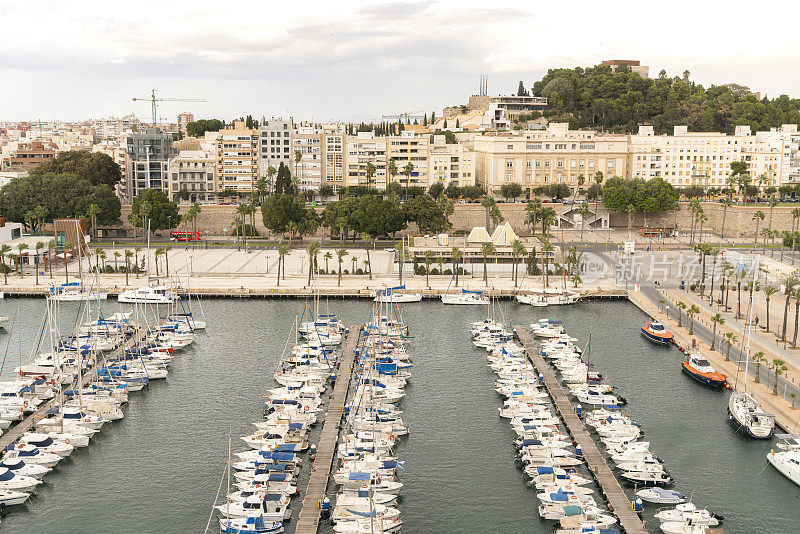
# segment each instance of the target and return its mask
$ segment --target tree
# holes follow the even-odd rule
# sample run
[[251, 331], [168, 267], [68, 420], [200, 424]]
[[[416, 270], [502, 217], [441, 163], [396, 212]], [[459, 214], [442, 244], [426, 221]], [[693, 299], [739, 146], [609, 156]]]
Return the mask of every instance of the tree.
[[483, 243], [481, 247], [481, 251], [483, 258], [483, 278], [485, 285], [488, 285], [488, 275], [487, 270], [488, 256], [495, 253], [495, 248], [492, 243], [488, 242], [489, 243]]
[[507, 200], [510, 199], [514, 200], [518, 197], [522, 195], [522, 188], [520, 184], [514, 182], [503, 184], [500, 188], [501, 196]]
[[455, 286], [458, 287], [459, 283], [459, 277], [460, 263], [462, 259], [463, 254], [461, 250], [457, 247], [453, 247], [451, 250], [451, 255], [453, 271], [453, 274], [455, 278]]
[[281, 161], [277, 173], [277, 177], [275, 181], [274, 194], [277, 195], [295, 195], [294, 187], [292, 183], [290, 169]]
[[770, 314], [769, 310], [771, 298], [778, 290], [778, 289], [771, 285], [768, 285], [763, 288], [766, 302], [766, 331], [770, 333]]
[[766, 361], [765, 353], [763, 351], [759, 351], [752, 355], [752, 358], [755, 363], [756, 373], [754, 379], [754, 383], [760, 383], [760, 378], [761, 362]]
[[10, 246], [6, 244], [2, 244], [4, 245], [0, 245], [0, 262], [2, 262], [2, 266], [4, 277], [4, 284], [7, 285], [7, 276], [9, 268], [6, 264], [6, 259], [9, 255], [10, 251], [12, 250]]
[[308, 245], [307, 250], [309, 258], [309, 267], [308, 280], [307, 285], [311, 285], [311, 279], [314, 268], [320, 249], [320, 243], [316, 241], [313, 241]]
[[523, 81], [520, 80], [517, 92], [517, 96], [529, 96], [529, 92], [525, 89], [523, 82]]
[[691, 304], [689, 308], [686, 312], [690, 319], [690, 328], [689, 335], [693, 335], [694, 316], [701, 311], [695, 304]]
[[176, 201], [170, 201], [166, 193], [157, 189], [145, 189], [136, 196], [132, 205], [131, 214], [132, 221], [135, 226], [141, 227], [147, 230], [148, 222], [150, 231], [167, 230], [176, 227], [180, 222], [180, 218]]
[[425, 250], [424, 253], [425, 263], [426, 285], [430, 289], [429, 279], [430, 269], [430, 264], [434, 258], [435, 254], [432, 250]]
[[112, 188], [122, 179], [122, 171], [119, 165], [107, 154], [100, 152], [92, 152], [88, 150], [71, 150], [61, 152], [34, 167], [28, 172], [32, 175], [59, 174], [74, 174], [94, 185], [104, 184]]
[[444, 185], [441, 181], [437, 181], [429, 187], [428, 193], [432, 198], [437, 199], [442, 195], [445, 189]]
[[785, 293], [786, 295], [785, 299], [784, 308], [783, 327], [781, 335], [781, 341], [786, 341], [786, 333], [788, 322], [788, 314], [789, 302], [792, 295], [794, 289], [798, 284], [798, 280], [795, 276], [790, 276], [784, 280]]
[[754, 247], [758, 247], [759, 222], [764, 221], [765, 215], [761, 210], [757, 210], [753, 215], [752, 219], [755, 223], [755, 234]]
[[290, 253], [290, 248], [288, 244], [282, 244], [277, 247], [278, 256], [277, 275], [277, 286], [281, 285], [280, 284], [281, 276], [283, 270], [283, 277], [285, 280], [285, 256]]
[[733, 332], [726, 332], [725, 337], [727, 344], [726, 354], [725, 359], [726, 361], [730, 361], [730, 352], [732, 345], [738, 342], [738, 339]]
[[723, 206], [723, 219], [721, 229], [721, 239], [725, 240], [724, 239], [725, 224], [726, 222], [727, 209], [733, 204], [729, 199], [724, 199], [720, 202]]
[[773, 395], [777, 395], [778, 385], [778, 379], [788, 368], [785, 361], [779, 358], [774, 358], [771, 363], [771, 366], [775, 375], [775, 379], [773, 387]]
[[187, 125], [186, 130], [187, 136], [199, 138], [204, 136], [205, 132], [210, 131], [219, 131], [224, 127], [224, 123], [217, 119], [200, 119], [196, 121], [190, 121]]
[[720, 313], [716, 313], [715, 315], [710, 318], [713, 324], [712, 337], [712, 343], [710, 349], [712, 352], [715, 348], [716, 338], [716, 334], [717, 326], [725, 324], [725, 320]]
[[266, 228], [276, 233], [283, 234], [287, 232], [298, 233], [302, 236], [313, 234], [319, 226], [319, 219], [313, 208], [307, 208], [291, 194], [276, 194], [267, 197], [261, 207], [263, 224]]
[[518, 283], [518, 266], [517, 259], [526, 257], [527, 250], [523, 243], [519, 239], [515, 239], [512, 243], [512, 252], [514, 256], [513, 277], [514, 275], [514, 287], [517, 287]]
[[580, 239], [583, 240], [585, 224], [586, 219], [590, 213], [588, 205], [584, 203], [580, 206], [579, 211], [581, 218], [581, 230]]
[[798, 322], [799, 317], [800, 319], [800, 287], [792, 292], [792, 296], [795, 300], [795, 309], [794, 330], [792, 344], [792, 348], [797, 348]]
[[125, 275], [126, 281], [125, 283], [127, 287], [129, 284], [130, 258], [134, 255], [132, 251], [128, 249], [124, 250], [125, 266]]
[[336, 250], [336, 252], [338, 263], [338, 272], [337, 270], [338, 277], [337, 286], [341, 286], [342, 264], [343, 258], [349, 254], [347, 250], [343, 248]]
[[414, 167], [413, 163], [409, 161], [403, 168], [402, 172], [405, 176], [405, 188], [406, 194], [405, 192], [406, 199], [408, 196], [408, 191], [410, 183], [410, 177], [414, 171]]
[[376, 166], [371, 162], [367, 162], [366, 167], [366, 185], [368, 189], [371, 188], [372, 183], [372, 179], [375, 175], [376, 171]]
[[452, 203], [445, 198], [440, 197], [438, 201], [427, 195], [421, 195], [405, 201], [402, 207], [402, 212], [407, 222], [416, 222], [420, 231], [424, 234], [438, 234], [451, 227], [448, 216], [452, 212], [453, 208]]

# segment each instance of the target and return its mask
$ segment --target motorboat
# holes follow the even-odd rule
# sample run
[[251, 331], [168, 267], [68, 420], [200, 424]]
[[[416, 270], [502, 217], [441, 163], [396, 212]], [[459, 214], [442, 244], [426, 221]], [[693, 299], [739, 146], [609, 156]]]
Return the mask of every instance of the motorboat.
[[33, 477], [17, 474], [13, 471], [3, 467], [0, 467], [0, 489], [23, 492], [32, 492], [42, 481]]
[[724, 519], [723, 517], [703, 509], [698, 509], [694, 503], [686, 503], [678, 504], [675, 508], [663, 510], [656, 513], [654, 517], [663, 523], [670, 522], [682, 522], [688, 519], [693, 519], [697, 522], [702, 522], [711, 527], [717, 527]]
[[767, 454], [767, 460], [771, 465], [795, 484], [800, 485], [800, 450], [790, 450], [779, 452], [772, 450]]
[[5, 468], [17, 474], [40, 479], [46, 474], [50, 472], [51, 468], [41, 465], [32, 463], [28, 463], [18, 457], [16, 458], [4, 458], [0, 463], [0, 468]]
[[682, 504], [685, 500], [685, 496], [678, 491], [657, 487], [653, 487], [651, 488], [645, 488], [638, 491], [636, 496], [647, 502], [659, 504]]
[[405, 285], [394, 287], [389, 287], [376, 291], [374, 297], [374, 301], [380, 303], [407, 303], [420, 302], [423, 296], [419, 293], [411, 293], [405, 291]]
[[267, 521], [261, 516], [231, 519], [220, 518], [220, 532], [223, 534], [283, 534], [285, 531], [282, 522]]
[[440, 297], [443, 304], [456, 305], [489, 305], [489, 298], [483, 295], [483, 291], [477, 291], [462, 289], [460, 294], [442, 294]]
[[694, 353], [689, 355], [688, 359], [682, 363], [682, 372], [694, 380], [702, 384], [712, 388], [719, 388], [723, 387], [727, 379], [726, 375], [718, 372], [713, 368], [705, 357], [698, 353]]
[[670, 345], [673, 341], [673, 334], [668, 331], [662, 323], [654, 321], [648, 321], [641, 329], [642, 336], [646, 338], [649, 341], [658, 345]]
[[398, 532], [402, 529], [403, 521], [399, 515], [390, 519], [385, 519], [379, 516], [375, 519], [368, 516], [357, 520], [340, 522], [333, 526], [333, 532], [338, 533], [372, 534], [377, 532], [388, 534]]
[[637, 471], [624, 471], [621, 476], [631, 483], [643, 486], [662, 486], [672, 484], [672, 478], [664, 471], [663, 467], [653, 466], [649, 466]]
[[82, 302], [87, 301], [106, 300], [109, 294], [82, 287], [80, 283], [76, 282], [57, 285], [50, 283], [49, 291], [47, 298], [54, 301]]
[[227, 517], [234, 518], [240, 518], [252, 516], [259, 516], [263, 518], [265, 522], [272, 522], [285, 521], [291, 517], [291, 512], [289, 506], [290, 500], [288, 496], [280, 494], [268, 494], [264, 495], [252, 495], [243, 501], [232, 502], [214, 507], [222, 514]]
[[177, 299], [177, 295], [166, 285], [158, 285], [156, 286], [143, 286], [139, 288], [124, 291], [119, 294], [118, 301], [122, 303], [170, 304]]
[[0, 489], [0, 507], [14, 506], [23, 504], [30, 496], [30, 493], [18, 491], [9, 490], [5, 489]]
[[728, 407], [729, 418], [736, 428], [746, 434], [753, 438], [760, 439], [768, 439], [773, 435], [774, 431], [775, 418], [774, 414], [765, 413], [760, 406], [752, 396], [745, 392], [733, 392], [730, 397]]

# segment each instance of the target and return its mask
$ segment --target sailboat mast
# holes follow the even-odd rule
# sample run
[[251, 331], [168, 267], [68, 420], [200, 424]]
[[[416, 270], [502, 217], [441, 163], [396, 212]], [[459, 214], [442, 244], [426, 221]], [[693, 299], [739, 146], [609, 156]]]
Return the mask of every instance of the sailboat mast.
[[752, 321], [753, 315], [752, 311], [757, 279], [759, 275], [760, 261], [760, 256], [756, 255], [756, 264], [755, 264], [750, 297], [750, 302], [748, 307], [746, 335], [745, 358], [744, 393], [747, 393], [747, 380], [749, 365], [749, 357], [751, 337]]

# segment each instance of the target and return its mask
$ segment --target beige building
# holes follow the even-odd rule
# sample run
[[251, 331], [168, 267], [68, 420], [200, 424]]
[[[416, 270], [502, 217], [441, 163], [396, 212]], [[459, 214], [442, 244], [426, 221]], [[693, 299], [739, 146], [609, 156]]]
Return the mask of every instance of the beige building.
[[429, 186], [437, 182], [442, 182], [446, 188], [451, 182], [461, 187], [475, 184], [475, 154], [463, 145], [459, 144], [446, 144], [444, 135], [436, 135], [432, 144], [430, 144], [427, 158]]
[[246, 128], [244, 122], [236, 121], [233, 126], [217, 132], [207, 132], [207, 139], [209, 135], [215, 142], [215, 147], [217, 163], [217, 191], [234, 191], [238, 193], [249, 193], [254, 191], [259, 178], [259, 130]]
[[503, 184], [516, 182], [521, 185], [526, 196], [532, 196], [532, 188], [555, 183], [564, 183], [573, 189], [578, 188], [579, 176], [583, 175], [586, 185], [599, 171], [605, 176], [624, 176], [626, 172], [628, 147], [627, 136], [598, 134], [593, 131], [569, 130], [567, 123], [551, 123], [545, 131], [524, 131], [476, 136], [474, 142], [476, 165], [476, 183], [491, 191], [499, 189]]
[[322, 141], [323, 153], [323, 183], [332, 186], [335, 192], [346, 184], [345, 163], [346, 137], [341, 129], [333, 125], [323, 127]]
[[216, 176], [216, 165], [217, 159], [214, 145], [206, 142], [204, 147], [198, 150], [182, 150], [173, 158], [169, 162], [168, 166], [169, 184], [168, 195], [173, 201], [198, 202], [211, 202], [216, 200], [217, 183]]
[[[394, 181], [400, 183], [403, 188], [417, 186], [427, 188], [430, 184], [428, 175], [429, 165], [429, 135], [416, 135], [412, 132], [403, 132], [398, 136], [390, 136], [386, 138], [388, 151], [387, 158], [393, 160], [398, 172], [397, 176], [388, 176], [389, 182]], [[408, 178], [403, 170], [409, 163], [414, 167]]]
[[[295, 130], [291, 138], [292, 174], [298, 178], [300, 191], [318, 191], [322, 183], [324, 159], [323, 152], [323, 135], [321, 130], [311, 126], [303, 126]], [[298, 152], [300, 157], [299, 162], [297, 158]]]
[[[382, 190], [387, 188], [387, 152], [386, 147], [388, 137], [376, 137], [373, 132], [358, 132], [356, 136], [346, 136], [345, 173], [345, 186], [363, 185]], [[367, 177], [367, 170], [370, 163], [375, 166], [374, 176]]]
[[188, 123], [194, 121], [194, 115], [189, 112], [184, 112], [177, 115], [177, 127], [180, 134], [186, 135], [187, 131], [187, 127]]

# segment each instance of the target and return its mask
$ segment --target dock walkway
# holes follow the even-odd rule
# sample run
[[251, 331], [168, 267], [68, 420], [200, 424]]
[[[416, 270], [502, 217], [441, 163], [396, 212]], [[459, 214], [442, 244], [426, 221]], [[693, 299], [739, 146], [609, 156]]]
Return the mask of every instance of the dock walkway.
[[321, 503], [326, 493], [327, 488], [339, 435], [341, 421], [355, 360], [355, 352], [359, 342], [360, 327], [355, 327], [350, 329], [346, 337], [345, 345], [336, 378], [336, 383], [329, 399], [329, 404], [322, 431], [319, 440], [314, 467], [309, 479], [295, 531], [296, 534], [316, 534], [319, 525]]
[[614, 514], [618, 519], [623, 532], [629, 534], [647, 532], [645, 525], [632, 509], [631, 505], [618, 480], [609, 467], [599, 450], [594, 439], [590, 436], [583, 423], [577, 416], [569, 399], [549, 366], [541, 356], [528, 331], [524, 326], [518, 325], [514, 327], [520, 340], [525, 347], [529, 358], [539, 373], [543, 376], [545, 385], [560, 417], [566, 425], [575, 442], [581, 446], [584, 457], [592, 475], [599, 486]]

